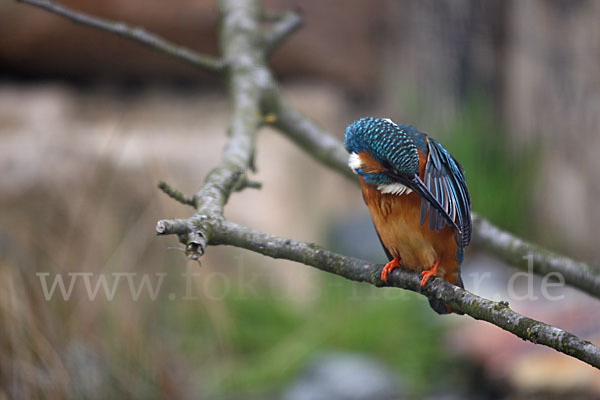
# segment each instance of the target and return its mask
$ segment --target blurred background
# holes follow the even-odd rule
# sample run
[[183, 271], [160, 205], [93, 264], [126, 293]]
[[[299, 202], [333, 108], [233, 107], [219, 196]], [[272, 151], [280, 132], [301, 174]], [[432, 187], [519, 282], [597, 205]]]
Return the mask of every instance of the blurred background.
[[[233, 247], [210, 247], [200, 264], [187, 261], [175, 237], [155, 237], [154, 228], [157, 219], [190, 216], [192, 210], [166, 197], [155, 186], [161, 179], [190, 194], [199, 188], [206, 173], [218, 162], [224, 143], [230, 108], [222, 82], [172, 59], [106, 33], [74, 24], [29, 6], [3, 0], [0, 9], [0, 399], [204, 398], [209, 399], [541, 399], [552, 398], [591, 399], [600, 397], [600, 374], [592, 367], [548, 349], [525, 342], [489, 324], [458, 316], [437, 317], [420, 295], [353, 283], [292, 262], [271, 260]], [[346, 124], [371, 114], [413, 124], [440, 140], [464, 165], [475, 211], [516, 234], [597, 266], [600, 187], [600, 69], [600, 2], [581, 0], [372, 0], [317, 1], [267, 0], [264, 7], [276, 11], [301, 6], [306, 24], [275, 56], [272, 64], [284, 92], [296, 106], [342, 140]], [[256, 178], [264, 187], [233, 195], [225, 213], [229, 219], [270, 233], [318, 243], [343, 253], [381, 262], [385, 260], [357, 186], [320, 165], [275, 132], [266, 129], [259, 135]], [[600, 311], [597, 300], [563, 286], [542, 291], [542, 277], [513, 279], [518, 296], [510, 298], [506, 288], [516, 270], [471, 247], [462, 270], [466, 288], [487, 298], [509, 300], [512, 308], [600, 344]], [[210, 0], [68, 0], [64, 4], [103, 17], [129, 22], [206, 53], [217, 54], [217, 10]]]

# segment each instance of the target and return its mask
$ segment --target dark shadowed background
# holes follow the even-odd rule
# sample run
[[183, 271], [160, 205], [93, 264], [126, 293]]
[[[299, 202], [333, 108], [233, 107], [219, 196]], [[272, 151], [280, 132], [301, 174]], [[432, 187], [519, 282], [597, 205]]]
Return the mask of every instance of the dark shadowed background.
[[[159, 179], [192, 194], [221, 156], [230, 110], [224, 86], [218, 79], [141, 46], [11, 1], [0, 2], [0, 381], [0, 399], [210, 398], [225, 399], [509, 398], [514, 399], [571, 398], [590, 399], [600, 397], [600, 372], [581, 362], [521, 340], [486, 323], [459, 316], [438, 317], [421, 296], [394, 289], [376, 289], [286, 261], [276, 261], [234, 248], [210, 247], [200, 264], [186, 260], [175, 238], [155, 237], [154, 226], [159, 218], [188, 217], [192, 210], [171, 200], [155, 187]], [[295, 105], [342, 140], [346, 124], [370, 114], [412, 124], [440, 140], [464, 166], [475, 210], [504, 228], [577, 259], [599, 264], [600, 183], [600, 2], [555, 0], [377, 0], [311, 1], [269, 0], [263, 3], [270, 11], [301, 7], [306, 24], [275, 56], [272, 64], [283, 89]], [[264, 188], [234, 194], [225, 212], [229, 219], [274, 234], [319, 243], [340, 252], [376, 261], [385, 260], [357, 186], [319, 164], [276, 133], [265, 128], [259, 136], [255, 178]], [[522, 276], [509, 282], [516, 271], [473, 247], [467, 252], [463, 272], [466, 288], [487, 298], [509, 300], [514, 310], [557, 326], [600, 344], [600, 311], [597, 300], [563, 286], [543, 290], [542, 279]], [[63, 4], [100, 16], [138, 25], [205, 53], [218, 54], [217, 6], [210, 0], [69, 0]]]

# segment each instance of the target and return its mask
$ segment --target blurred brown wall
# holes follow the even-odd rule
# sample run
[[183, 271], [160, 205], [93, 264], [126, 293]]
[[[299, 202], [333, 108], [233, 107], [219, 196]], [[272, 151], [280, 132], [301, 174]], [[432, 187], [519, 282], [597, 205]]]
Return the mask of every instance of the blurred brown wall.
[[[0, 6], [0, 71], [9, 76], [75, 78], [79, 79], [194, 80], [206, 81], [207, 77], [193, 68], [143, 47], [109, 34], [75, 24], [30, 6], [13, 2], [3, 2]], [[367, 91], [375, 79], [378, 65], [375, 61], [379, 46], [373, 34], [378, 21], [385, 15], [382, 1], [347, 0], [343, 2], [271, 0], [264, 3], [269, 10], [286, 10], [299, 7], [303, 11], [308, 29], [304, 29], [294, 36], [275, 58], [274, 65], [279, 75], [307, 75], [320, 76], [356, 91]], [[211, 0], [179, 0], [167, 2], [158, 0], [138, 0], [116, 1], [70, 0], [62, 3], [82, 11], [106, 18], [124, 21], [132, 25], [140, 25], [171, 40], [208, 54], [218, 54], [216, 32], [218, 16], [215, 3]]]

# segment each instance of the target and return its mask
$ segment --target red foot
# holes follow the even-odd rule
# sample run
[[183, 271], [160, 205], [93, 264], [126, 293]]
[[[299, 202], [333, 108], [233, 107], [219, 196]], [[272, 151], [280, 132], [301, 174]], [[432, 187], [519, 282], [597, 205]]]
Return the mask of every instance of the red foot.
[[431, 277], [436, 275], [438, 267], [439, 267], [440, 262], [439, 260], [434, 263], [434, 264], [430, 270], [424, 270], [422, 273], [422, 279], [420, 284], [421, 286], [425, 286], [429, 279]]
[[388, 262], [384, 267], [381, 274], [381, 279], [383, 282], [387, 282], [387, 279], [390, 272], [395, 268], [401, 268], [400, 259], [399, 257], [395, 257], [392, 261]]

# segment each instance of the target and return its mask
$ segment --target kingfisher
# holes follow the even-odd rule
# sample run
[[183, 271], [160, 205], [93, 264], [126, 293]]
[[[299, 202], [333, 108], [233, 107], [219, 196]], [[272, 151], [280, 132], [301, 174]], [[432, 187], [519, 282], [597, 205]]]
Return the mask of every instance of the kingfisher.
[[[381, 280], [386, 282], [391, 271], [395, 268], [403, 267], [419, 271], [422, 278], [420, 284], [424, 287], [432, 276], [437, 276], [453, 284], [464, 288], [460, 273], [464, 249], [470, 243], [472, 229], [471, 216], [471, 202], [462, 166], [440, 143], [411, 125], [396, 123], [388, 119], [366, 117], [355, 121], [347, 127], [345, 135], [345, 146], [350, 155], [348, 165], [358, 175], [364, 200], [369, 210], [380, 241], [389, 261], [382, 270]], [[429, 299], [430, 306], [439, 314], [447, 314], [453, 312], [451, 307], [436, 299]]]

